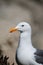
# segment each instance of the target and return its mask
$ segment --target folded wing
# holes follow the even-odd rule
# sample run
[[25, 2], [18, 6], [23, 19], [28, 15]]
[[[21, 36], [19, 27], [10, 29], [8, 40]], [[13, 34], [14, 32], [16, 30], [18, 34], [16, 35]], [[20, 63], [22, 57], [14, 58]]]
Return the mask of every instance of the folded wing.
[[43, 50], [42, 50], [36, 49], [38, 50], [34, 53], [35, 55], [35, 59], [37, 63], [43, 64]]

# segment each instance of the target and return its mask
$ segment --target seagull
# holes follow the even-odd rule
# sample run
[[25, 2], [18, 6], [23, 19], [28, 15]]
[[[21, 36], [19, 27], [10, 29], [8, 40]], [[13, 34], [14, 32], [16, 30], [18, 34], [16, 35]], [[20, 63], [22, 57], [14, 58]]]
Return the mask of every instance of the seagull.
[[31, 25], [29, 23], [25, 22], [23, 22], [19, 23], [16, 27], [10, 29], [10, 33], [17, 31], [18, 31], [20, 32], [20, 36], [18, 45], [16, 53], [16, 61], [18, 65], [43, 65], [43, 50], [40, 50], [33, 47], [31, 37]]

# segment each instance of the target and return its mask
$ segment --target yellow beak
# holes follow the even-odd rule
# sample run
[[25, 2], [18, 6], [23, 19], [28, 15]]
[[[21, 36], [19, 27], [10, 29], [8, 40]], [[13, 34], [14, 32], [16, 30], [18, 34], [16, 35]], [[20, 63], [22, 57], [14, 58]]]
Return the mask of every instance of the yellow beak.
[[8, 31], [10, 31], [10, 33], [14, 32], [18, 30], [17, 28], [12, 28]]

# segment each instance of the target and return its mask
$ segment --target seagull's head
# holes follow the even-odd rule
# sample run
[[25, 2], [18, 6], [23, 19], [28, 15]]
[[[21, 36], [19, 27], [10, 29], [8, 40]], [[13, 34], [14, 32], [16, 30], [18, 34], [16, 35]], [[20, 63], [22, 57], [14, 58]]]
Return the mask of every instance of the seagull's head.
[[20, 23], [15, 27], [10, 29], [10, 31], [11, 33], [17, 31], [21, 32], [20, 33], [24, 32], [28, 32], [26, 31], [31, 32], [31, 28], [30, 24], [29, 24], [26, 22], [22, 22]]

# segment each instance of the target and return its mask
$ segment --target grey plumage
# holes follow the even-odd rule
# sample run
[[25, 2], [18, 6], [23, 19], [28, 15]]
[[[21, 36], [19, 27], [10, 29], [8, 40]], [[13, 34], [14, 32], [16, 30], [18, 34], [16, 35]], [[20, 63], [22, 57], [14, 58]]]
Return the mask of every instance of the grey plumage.
[[36, 49], [38, 50], [34, 53], [35, 55], [36, 62], [39, 63], [43, 64], [43, 50]]

